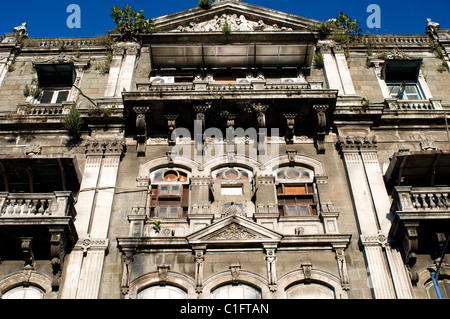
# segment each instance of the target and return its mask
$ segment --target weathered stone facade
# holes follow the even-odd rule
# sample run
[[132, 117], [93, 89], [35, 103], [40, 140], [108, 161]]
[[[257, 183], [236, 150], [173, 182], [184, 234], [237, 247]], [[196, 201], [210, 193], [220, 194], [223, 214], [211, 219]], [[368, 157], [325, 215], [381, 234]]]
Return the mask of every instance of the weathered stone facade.
[[[236, 1], [216, 1], [210, 10], [197, 8], [154, 19], [159, 32], [141, 36], [141, 43], [120, 41], [114, 32], [107, 38], [57, 39], [29, 39], [23, 27], [3, 36], [0, 45], [0, 192], [0, 297], [37, 297], [53, 299], [220, 298], [280, 298], [393, 299], [437, 298], [430, 271], [439, 267], [439, 284], [445, 297], [449, 297], [450, 266], [440, 259], [450, 231], [448, 167], [450, 141], [446, 113], [450, 106], [450, 74], [444, 63], [449, 64], [450, 31], [428, 20], [424, 35], [367, 35], [362, 42], [343, 45], [308, 29], [315, 21]], [[78, 122], [72, 110], [77, 109], [83, 125], [68, 128], [68, 121]], [[221, 31], [225, 22], [231, 27], [229, 35]]]

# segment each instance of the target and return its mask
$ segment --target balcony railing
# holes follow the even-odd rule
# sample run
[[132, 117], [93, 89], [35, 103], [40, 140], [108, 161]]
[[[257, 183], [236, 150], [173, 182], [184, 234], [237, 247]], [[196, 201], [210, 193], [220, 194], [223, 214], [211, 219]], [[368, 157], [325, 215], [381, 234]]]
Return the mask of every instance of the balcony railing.
[[419, 213], [438, 212], [450, 212], [450, 187], [417, 187], [401, 186], [395, 188], [393, 196], [392, 210], [399, 212], [415, 212]]
[[76, 211], [74, 207], [74, 199], [71, 192], [62, 191], [49, 194], [30, 193], [22, 194], [0, 193], [0, 218], [9, 218], [48, 217], [70, 217], [75, 218], [76, 214]]

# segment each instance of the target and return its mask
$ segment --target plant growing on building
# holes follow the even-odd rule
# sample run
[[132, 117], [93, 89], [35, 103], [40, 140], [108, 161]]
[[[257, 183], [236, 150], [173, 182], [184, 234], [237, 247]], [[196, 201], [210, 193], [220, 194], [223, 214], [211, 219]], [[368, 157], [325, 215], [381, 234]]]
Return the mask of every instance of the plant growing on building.
[[441, 73], [447, 71], [448, 69], [448, 65], [446, 60], [444, 59], [442, 59], [442, 63], [440, 65], [437, 70], [438, 71]]
[[82, 128], [83, 124], [83, 120], [80, 114], [75, 105], [72, 105], [72, 106], [68, 114], [65, 115], [63, 119], [63, 125], [64, 129], [68, 132], [68, 134], [74, 137], [74, 136], [78, 136]]
[[223, 35], [228, 36], [231, 34], [231, 28], [229, 24], [227, 23], [229, 22], [225, 22], [222, 26], [222, 31]]
[[8, 64], [8, 72], [13, 72], [16, 68], [14, 63], [10, 63], [12, 64]]
[[110, 15], [116, 25], [116, 30], [120, 32], [123, 39], [134, 39], [138, 38], [140, 34], [145, 34], [152, 33], [157, 31], [155, 24], [151, 19], [146, 19], [144, 15], [144, 10], [136, 11], [132, 6], [126, 5], [123, 9], [119, 6], [114, 6], [112, 9], [112, 14]]
[[323, 54], [319, 51], [317, 51], [314, 56], [314, 63], [315, 67], [319, 68], [320, 69], [324, 67], [324, 59]]
[[26, 97], [32, 97], [36, 99], [42, 98], [41, 97], [43, 92], [42, 88], [41, 88], [37, 86], [32, 86], [26, 85], [23, 91], [23, 95]]
[[211, 8], [212, 4], [211, 5], [211, 0], [200, 0], [198, 4], [198, 8], [199, 7], [202, 9], [207, 10]]

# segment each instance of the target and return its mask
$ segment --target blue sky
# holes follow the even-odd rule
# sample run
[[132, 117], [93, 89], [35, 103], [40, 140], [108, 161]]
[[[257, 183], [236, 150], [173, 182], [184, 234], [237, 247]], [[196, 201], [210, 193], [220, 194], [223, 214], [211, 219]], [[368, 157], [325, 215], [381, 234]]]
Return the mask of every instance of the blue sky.
[[[115, 26], [110, 16], [112, 6], [117, 5], [124, 6], [128, 4], [135, 8], [144, 10], [146, 18], [152, 18], [196, 7], [199, 0], [116, 0], [112, 1], [96, 0], [42, 0], [21, 2], [19, 11], [15, 1], [8, 1], [2, 5], [2, 17], [0, 21], [0, 34], [12, 32], [14, 27], [27, 22], [30, 37], [73, 37], [94, 36], [105, 34]], [[425, 30], [427, 17], [441, 24], [441, 28], [450, 28], [450, 0], [436, 0], [430, 1], [406, 0], [362, 0], [358, 1], [332, 0], [243, 0], [244, 2], [317, 20], [325, 20], [335, 17], [342, 11], [351, 17], [358, 20], [364, 33], [369, 32], [373, 34], [423, 34]], [[81, 28], [68, 28], [66, 22], [69, 15], [66, 8], [71, 4], [78, 4], [81, 9]], [[367, 7], [371, 4], [377, 4], [381, 10], [381, 28], [368, 28], [366, 21], [371, 12], [367, 13]], [[425, 7], [422, 4], [431, 4]]]

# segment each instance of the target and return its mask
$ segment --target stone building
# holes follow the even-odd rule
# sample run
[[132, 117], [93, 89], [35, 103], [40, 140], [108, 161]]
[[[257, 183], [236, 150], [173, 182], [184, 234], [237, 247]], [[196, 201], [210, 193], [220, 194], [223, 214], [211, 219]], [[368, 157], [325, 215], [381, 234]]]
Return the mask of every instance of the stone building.
[[208, 299], [213, 298], [276, 299], [297, 298], [392, 299], [437, 298], [432, 272], [439, 268], [438, 284], [445, 299], [450, 297], [450, 266], [440, 259], [450, 230], [450, 139], [446, 114], [450, 106], [450, 31], [429, 20], [422, 35], [368, 35], [361, 42], [346, 44], [309, 28], [316, 21], [238, 1], [216, 0], [211, 9], [196, 8], [156, 18], [157, 33], [143, 34], [138, 41], [124, 41], [113, 31], [109, 37], [81, 38], [29, 38], [25, 24], [2, 36], [0, 47], [0, 297], [5, 298], [99, 299], [171, 298]]

